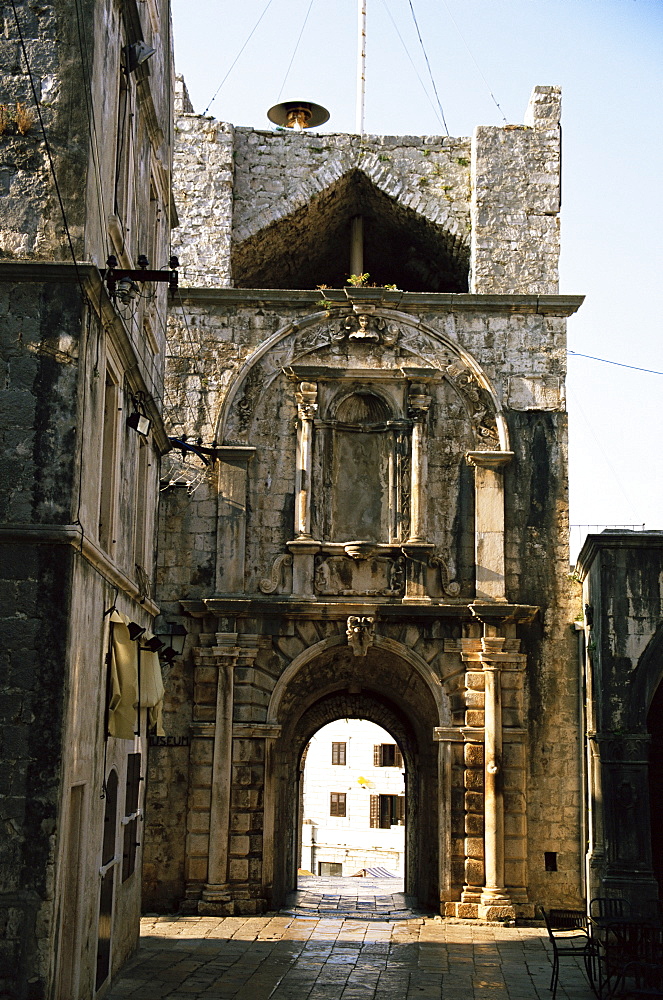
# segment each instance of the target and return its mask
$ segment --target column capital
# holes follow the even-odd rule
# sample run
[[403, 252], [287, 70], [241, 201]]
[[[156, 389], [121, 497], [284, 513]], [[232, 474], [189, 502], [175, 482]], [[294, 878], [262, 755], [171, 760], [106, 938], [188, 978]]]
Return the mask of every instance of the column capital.
[[466, 460], [468, 464], [476, 467], [490, 469], [494, 471], [499, 471], [514, 458], [514, 452], [510, 451], [468, 451], [465, 456]]

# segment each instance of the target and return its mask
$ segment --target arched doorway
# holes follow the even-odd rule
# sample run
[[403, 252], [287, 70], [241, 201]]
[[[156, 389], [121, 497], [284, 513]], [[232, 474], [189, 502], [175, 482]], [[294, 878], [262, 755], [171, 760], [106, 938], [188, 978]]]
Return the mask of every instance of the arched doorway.
[[265, 891], [273, 906], [281, 906], [288, 892], [296, 887], [299, 847], [300, 788], [300, 760], [310, 738], [323, 726], [338, 719], [366, 719], [389, 731], [403, 754], [406, 774], [406, 842], [405, 887], [423, 906], [440, 907], [440, 868], [448, 861], [440, 852], [440, 828], [448, 825], [449, 805], [440, 791], [445, 779], [439, 775], [439, 751], [433, 737], [435, 727], [440, 725], [446, 698], [439, 679], [435, 692], [433, 675], [422, 660], [417, 666], [413, 654], [397, 643], [384, 641], [371, 647], [365, 656], [355, 656], [347, 645], [321, 643], [290, 670], [272, 699], [272, 720], [282, 726], [279, 738], [273, 741], [267, 761], [265, 799], [266, 842], [272, 842], [271, 857], [265, 857]]
[[323, 877], [330, 878], [380, 874], [399, 883], [392, 892], [402, 891], [405, 853], [405, 763], [399, 746], [392, 734], [369, 720], [343, 718], [327, 724], [316, 732], [306, 746], [300, 762], [300, 843], [297, 856], [299, 865], [298, 879]]

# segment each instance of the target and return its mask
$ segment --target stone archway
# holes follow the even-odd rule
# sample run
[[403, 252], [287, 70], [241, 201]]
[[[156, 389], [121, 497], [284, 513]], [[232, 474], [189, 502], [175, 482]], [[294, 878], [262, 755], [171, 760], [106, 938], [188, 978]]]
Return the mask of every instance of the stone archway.
[[280, 726], [280, 736], [270, 743], [266, 763], [265, 786], [265, 844], [270, 846], [270, 853], [264, 857], [265, 895], [277, 908], [296, 884], [298, 825], [298, 786], [301, 755], [310, 737], [325, 724], [340, 718], [364, 718], [388, 730], [402, 749], [406, 769], [406, 887], [423, 905], [440, 908], [440, 870], [449, 859], [440, 856], [441, 827], [450, 826], [450, 804], [441, 793], [443, 782], [438, 765], [439, 751], [432, 734], [440, 719], [439, 703], [422, 672], [397, 651], [383, 646], [370, 648], [365, 657], [355, 656], [349, 646], [333, 645], [304, 660], [278, 694], [274, 721]]

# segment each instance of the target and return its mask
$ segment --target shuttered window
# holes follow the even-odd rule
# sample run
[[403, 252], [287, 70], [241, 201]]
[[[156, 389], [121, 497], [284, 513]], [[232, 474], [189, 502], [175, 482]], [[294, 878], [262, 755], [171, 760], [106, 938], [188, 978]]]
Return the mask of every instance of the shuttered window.
[[370, 795], [370, 828], [388, 829], [394, 825], [403, 825], [405, 821], [405, 797], [393, 795]]
[[399, 768], [403, 768], [403, 759], [400, 750], [396, 744], [382, 744], [380, 745], [374, 745], [374, 766], [379, 767], [383, 767], [394, 766]]
[[336, 793], [332, 792], [330, 795], [330, 816], [342, 817], [346, 817], [346, 793]]
[[346, 765], [346, 742], [332, 742], [332, 765]]

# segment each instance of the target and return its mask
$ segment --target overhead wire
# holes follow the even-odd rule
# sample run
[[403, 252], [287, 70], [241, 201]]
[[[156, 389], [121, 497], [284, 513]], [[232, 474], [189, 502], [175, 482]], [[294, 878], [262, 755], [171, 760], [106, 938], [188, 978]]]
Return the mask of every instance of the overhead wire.
[[567, 349], [567, 354], [570, 355], [581, 357], [629, 369], [657, 375], [663, 375], [663, 371], [652, 370], [647, 368], [630, 365], [606, 359], [588, 355], [573, 351]]
[[273, 1], [269, 0], [266, 5], [254, 26], [228, 70], [210, 101], [204, 111], [202, 116], [206, 115], [211, 105], [216, 98], [242, 54], [267, 12]]
[[423, 91], [435, 115], [442, 126], [446, 128], [444, 120], [441, 116], [439, 110], [435, 105], [421, 76], [399, 29], [386, 0], [382, 0], [383, 5], [390, 19], [396, 33], [411, 64], [416, 76], [420, 83]]
[[447, 126], [445, 116], [432, 71], [430, 63], [425, 47], [414, 9], [412, 0], [408, 0], [409, 5], [419, 41], [424, 56], [434, 93], [437, 101], [445, 131], [448, 137], [450, 133]]
[[508, 124], [507, 119], [489, 84], [462, 33], [446, 1], [447, 0], [441, 0], [457, 32], [485, 85], [489, 92], [491, 98], [500, 112], [500, 113], [505, 124]]
[[292, 54], [290, 61], [287, 68], [286, 73], [277, 98], [277, 103], [279, 102], [284, 89], [297, 52], [313, 5], [316, 0], [310, 0], [308, 8]]

